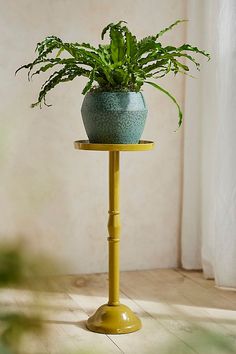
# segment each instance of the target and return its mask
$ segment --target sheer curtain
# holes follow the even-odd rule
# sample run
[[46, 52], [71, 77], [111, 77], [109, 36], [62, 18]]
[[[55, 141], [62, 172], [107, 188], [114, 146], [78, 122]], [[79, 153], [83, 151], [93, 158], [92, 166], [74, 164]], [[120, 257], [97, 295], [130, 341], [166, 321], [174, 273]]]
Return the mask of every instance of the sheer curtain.
[[186, 90], [184, 148], [184, 172], [182, 226], [182, 266], [187, 269], [198, 269], [203, 268], [205, 276], [209, 278], [215, 278], [216, 284], [223, 287], [236, 288], [236, 0], [209, 0], [203, 1], [187, 0], [189, 22], [187, 40], [198, 45], [211, 53], [212, 59], [209, 63], [203, 63], [202, 70], [197, 80], [186, 78]]

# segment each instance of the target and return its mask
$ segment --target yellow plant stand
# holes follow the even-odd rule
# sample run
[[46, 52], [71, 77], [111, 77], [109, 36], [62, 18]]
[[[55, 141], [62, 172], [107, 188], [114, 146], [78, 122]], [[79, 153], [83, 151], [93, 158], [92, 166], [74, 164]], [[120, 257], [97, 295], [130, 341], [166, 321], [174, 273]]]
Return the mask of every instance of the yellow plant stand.
[[134, 332], [141, 328], [141, 321], [128, 307], [120, 303], [119, 299], [120, 273], [119, 261], [120, 247], [120, 227], [119, 194], [119, 159], [120, 151], [143, 151], [152, 150], [154, 146], [154, 143], [150, 141], [140, 141], [139, 144], [102, 144], [90, 143], [86, 140], [73, 142], [76, 149], [84, 150], [109, 151], [109, 212], [108, 229], [109, 235], [108, 239], [109, 247], [109, 298], [108, 303], [103, 305], [88, 319], [86, 324], [88, 329], [95, 332], [107, 334], [118, 334]]

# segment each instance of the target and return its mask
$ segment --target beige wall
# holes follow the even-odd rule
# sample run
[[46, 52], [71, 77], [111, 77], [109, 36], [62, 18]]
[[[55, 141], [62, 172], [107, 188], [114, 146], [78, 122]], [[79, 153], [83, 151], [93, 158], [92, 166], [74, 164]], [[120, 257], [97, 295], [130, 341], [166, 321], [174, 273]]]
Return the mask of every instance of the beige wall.
[[[59, 86], [48, 97], [48, 101], [54, 105], [50, 108], [34, 109], [28, 108], [36, 97], [43, 78], [36, 77], [31, 84], [27, 82], [26, 72], [22, 72], [15, 79], [14, 72], [17, 67], [33, 59], [35, 44], [47, 35], [54, 34], [68, 41], [88, 42], [97, 43], [102, 28], [108, 23], [122, 19], [128, 21], [130, 29], [140, 37], [155, 33], [176, 20], [185, 17], [185, 0], [86, 0], [0, 0], [0, 79], [0, 117], [1, 121], [0, 134], [0, 170], [0, 209], [1, 217], [0, 232], [2, 238], [17, 237], [20, 233], [33, 248], [56, 254], [68, 263], [68, 272], [101, 272], [107, 270], [107, 259], [106, 230], [108, 201], [107, 154], [99, 152], [82, 152], [73, 150], [73, 140], [86, 138], [81, 120], [80, 109], [83, 97], [81, 93], [85, 80], [79, 80]], [[182, 131], [174, 132], [177, 125], [177, 112], [173, 104], [162, 94], [146, 86], [144, 92], [149, 109], [148, 120], [142, 138], [156, 141], [156, 148], [153, 152], [123, 153], [121, 157], [121, 208], [122, 230], [121, 255], [122, 269], [142, 269], [160, 267], [172, 267], [177, 265], [177, 247], [180, 229], [182, 142]], [[184, 81], [182, 76], [163, 80], [163, 85], [171, 91], [183, 105]], [[181, 25], [174, 31], [162, 38], [176, 45], [184, 41], [185, 25]]]

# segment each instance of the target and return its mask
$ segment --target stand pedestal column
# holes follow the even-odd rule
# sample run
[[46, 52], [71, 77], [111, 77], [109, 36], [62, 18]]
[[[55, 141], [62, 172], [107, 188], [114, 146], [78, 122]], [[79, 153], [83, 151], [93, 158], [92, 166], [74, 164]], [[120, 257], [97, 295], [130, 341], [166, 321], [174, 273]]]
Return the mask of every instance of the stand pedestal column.
[[109, 235], [108, 239], [109, 247], [109, 298], [108, 305], [114, 306], [120, 304], [119, 297], [119, 281], [120, 274], [119, 270], [120, 266], [120, 231], [121, 227], [120, 222], [119, 197], [119, 155], [119, 151], [115, 151], [113, 152], [109, 152], [109, 212], [108, 229]]
[[119, 199], [119, 163], [120, 151], [140, 151], [151, 150], [154, 144], [151, 142], [142, 141], [138, 144], [93, 144], [86, 141], [75, 142], [75, 148], [86, 150], [92, 150], [109, 151], [109, 210], [108, 229], [109, 235], [108, 239], [109, 255], [109, 296], [108, 303], [103, 305], [87, 320], [86, 325], [89, 330], [100, 333], [109, 334], [118, 334], [134, 332], [141, 328], [141, 321], [132, 311], [129, 307], [120, 303], [120, 292], [119, 288], [120, 284], [120, 231], [121, 227], [120, 222]]
[[112, 334], [127, 333], [135, 331], [141, 328], [141, 321], [127, 306], [120, 304], [119, 296], [120, 276], [120, 231], [121, 227], [120, 222], [119, 199], [119, 151], [109, 151], [109, 212], [108, 229], [109, 235], [108, 239], [109, 253], [109, 298], [108, 303], [101, 306], [87, 321], [87, 328], [93, 331], [101, 333]]

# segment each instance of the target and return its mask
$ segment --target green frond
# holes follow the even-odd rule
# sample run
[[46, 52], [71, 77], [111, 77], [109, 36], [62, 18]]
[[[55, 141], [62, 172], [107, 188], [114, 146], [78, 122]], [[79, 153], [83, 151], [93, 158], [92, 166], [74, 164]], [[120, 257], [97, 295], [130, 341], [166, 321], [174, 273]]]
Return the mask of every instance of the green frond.
[[148, 80], [158, 80], [170, 73], [178, 74], [176, 73], [189, 74], [189, 68], [188, 63], [192, 62], [199, 71], [200, 67], [199, 62], [195, 59], [195, 55], [202, 55], [210, 59], [210, 55], [205, 51], [186, 43], [178, 47], [171, 45], [163, 46], [159, 38], [179, 24], [187, 20], [177, 20], [169, 26], [165, 28], [158, 33], [138, 40], [135, 35], [131, 33], [125, 21], [120, 21], [116, 23], [110, 23], [102, 30], [101, 38], [108, 34], [109, 42], [106, 44], [100, 44], [96, 47], [88, 43], [72, 43], [64, 42], [59, 38], [55, 36], [49, 36], [37, 44], [36, 49], [36, 57], [33, 62], [23, 65], [16, 70], [16, 74], [22, 69], [28, 70], [28, 79], [45, 72], [51, 71], [51, 74], [42, 86], [39, 93], [37, 102], [32, 105], [33, 107], [37, 105], [46, 104], [46, 95], [60, 83], [71, 81], [77, 77], [83, 76], [89, 79], [83, 90], [83, 95], [92, 90], [103, 91], [120, 91], [124, 92], [131, 91], [139, 92], [145, 83], [151, 85], [164, 93], [174, 102], [178, 109], [179, 119], [179, 127], [182, 122], [182, 113], [176, 99], [167, 91], [159, 85]]
[[158, 38], [168, 31], [173, 29], [173, 27], [174, 27], [180, 23], [182, 23], [187, 21], [189, 21], [184, 19], [182, 20], [178, 20], [173, 23], [169, 26], [159, 32], [155, 37], [156, 39]]
[[101, 35], [101, 39], [103, 40], [106, 33], [109, 29], [111, 30], [113, 28], [122, 28], [121, 24], [124, 23], [126, 24], [127, 22], [122, 20], [117, 23], [116, 24], [112, 23], [108, 24], [102, 31]]
[[65, 65], [62, 69], [53, 73], [46, 82], [42, 85], [38, 98], [37, 102], [34, 103], [30, 106], [33, 108], [39, 104], [41, 108], [42, 101], [46, 106], [51, 106], [46, 103], [45, 98], [48, 92], [54, 88], [54, 87], [63, 82], [65, 82], [72, 81], [75, 77], [80, 76], [87, 76], [87, 71], [85, 71], [85, 69], [77, 67], [77, 66], [70, 67]]
[[159, 85], [158, 85], [155, 83], [148, 81], [144, 81], [148, 84], [154, 87], [167, 95], [174, 103], [177, 106], [179, 119], [178, 123], [178, 127], [180, 127], [182, 123], [183, 115], [179, 105], [177, 101], [173, 95], [172, 95], [166, 90]]
[[177, 49], [182, 52], [183, 51], [191, 51], [196, 53], [201, 54], [208, 58], [208, 62], [209, 61], [211, 57], [210, 58], [210, 54], [203, 50], [200, 50], [198, 47], [194, 46], [196, 47], [189, 45], [191, 44], [184, 44], [181, 47], [177, 48]]
[[89, 80], [85, 87], [84, 88], [82, 92], [83, 96], [84, 95], [89, 91], [90, 91], [91, 88], [93, 84], [95, 77], [96, 68], [94, 68], [91, 72], [89, 76]]
[[112, 23], [108, 24], [102, 31], [101, 36], [102, 41], [103, 40], [106, 33], [113, 25], [114, 27], [114, 24]]

